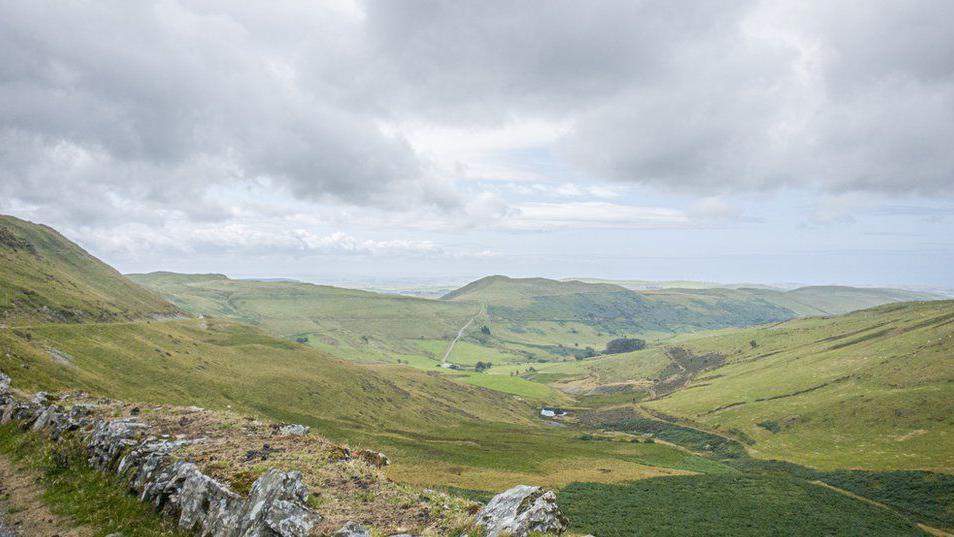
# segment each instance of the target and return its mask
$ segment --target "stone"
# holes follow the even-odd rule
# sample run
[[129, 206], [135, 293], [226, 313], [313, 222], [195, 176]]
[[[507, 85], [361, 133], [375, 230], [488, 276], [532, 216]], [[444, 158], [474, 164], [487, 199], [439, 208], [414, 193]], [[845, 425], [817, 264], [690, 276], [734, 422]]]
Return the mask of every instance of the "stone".
[[139, 440], [149, 426], [135, 419], [116, 419], [107, 421], [102, 420], [96, 423], [88, 445], [89, 463], [93, 468], [106, 471], [111, 469], [125, 451], [139, 444]]
[[382, 453], [366, 449], [362, 449], [354, 453], [355, 457], [375, 467], [381, 468], [390, 464], [390, 461], [388, 457]]
[[370, 537], [370, 533], [369, 530], [353, 521], [349, 521], [341, 528], [333, 534], [333, 537]]
[[280, 435], [291, 436], [304, 436], [310, 433], [310, 427], [304, 425], [296, 424], [283, 425], [285, 426], [280, 427], [278, 431]]
[[51, 403], [53, 399], [47, 392], [40, 391], [35, 394], [31, 401], [33, 403], [39, 405], [47, 405]]
[[8, 394], [12, 382], [9, 376], [0, 371], [0, 396]]
[[272, 537], [275, 533], [282, 537], [305, 537], [321, 519], [317, 512], [305, 507], [309, 493], [301, 480], [301, 473], [296, 471], [284, 472], [274, 469], [270, 469], [253, 483], [243, 514], [237, 537]]
[[487, 530], [487, 537], [498, 537], [505, 535], [512, 537], [527, 537], [531, 531], [561, 534], [567, 529], [567, 520], [557, 506], [555, 493], [538, 487], [519, 485], [496, 496], [477, 514], [477, 524]]

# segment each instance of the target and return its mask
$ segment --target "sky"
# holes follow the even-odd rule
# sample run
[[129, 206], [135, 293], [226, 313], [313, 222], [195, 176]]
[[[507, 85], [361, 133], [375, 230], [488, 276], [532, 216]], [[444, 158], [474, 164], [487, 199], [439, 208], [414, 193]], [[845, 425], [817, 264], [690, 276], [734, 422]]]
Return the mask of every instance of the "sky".
[[51, 225], [121, 271], [221, 272], [237, 277], [283, 277], [338, 284], [460, 283], [486, 275], [954, 287], [954, 3], [946, 0], [638, 1], [282, 1], [0, 1], [0, 212]]

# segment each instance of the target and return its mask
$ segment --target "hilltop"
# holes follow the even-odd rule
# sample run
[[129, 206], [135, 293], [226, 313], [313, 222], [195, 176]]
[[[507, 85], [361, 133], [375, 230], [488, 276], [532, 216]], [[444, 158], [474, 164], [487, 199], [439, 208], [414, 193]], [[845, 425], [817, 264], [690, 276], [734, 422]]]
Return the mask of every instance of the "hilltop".
[[134, 283], [48, 226], [32, 223], [10, 216], [0, 216], [0, 323], [17, 324], [40, 322], [74, 322], [142, 319], [180, 314], [179, 310], [156, 294]]
[[574, 281], [589, 283], [614, 285], [651, 294], [683, 294], [691, 298], [710, 296], [732, 298], [739, 300], [761, 300], [789, 310], [798, 316], [811, 316], [840, 314], [896, 302], [942, 300], [948, 296], [933, 292], [881, 287], [859, 287], [828, 285], [794, 286], [778, 286], [748, 283], [724, 284], [711, 282], [684, 280], [661, 281], [643, 280], [617, 280], [581, 278]]

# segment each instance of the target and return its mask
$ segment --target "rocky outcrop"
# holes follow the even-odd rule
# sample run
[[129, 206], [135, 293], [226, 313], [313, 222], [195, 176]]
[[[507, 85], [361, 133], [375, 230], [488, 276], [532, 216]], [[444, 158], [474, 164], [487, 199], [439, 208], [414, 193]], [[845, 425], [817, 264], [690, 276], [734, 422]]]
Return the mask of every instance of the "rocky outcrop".
[[567, 521], [557, 506], [555, 493], [538, 487], [518, 485], [494, 497], [477, 515], [477, 524], [485, 528], [487, 537], [499, 537], [505, 535], [511, 537], [526, 537], [532, 532], [561, 534], [567, 529]]
[[[308, 505], [309, 493], [299, 472], [270, 469], [255, 480], [246, 498], [205, 473], [194, 463], [184, 459], [218, 440], [195, 437], [203, 430], [194, 428], [187, 434], [177, 434], [155, 416], [147, 418], [139, 412], [120, 412], [113, 401], [72, 395], [54, 397], [41, 393], [26, 402], [11, 396], [9, 378], [0, 373], [0, 423], [16, 422], [20, 429], [49, 434], [55, 441], [70, 432], [83, 440], [86, 447], [88, 464], [95, 469], [119, 476], [129, 491], [183, 528], [201, 537], [305, 537], [320, 529], [327, 532], [329, 521], [321, 529], [322, 516]], [[498, 495], [477, 515], [477, 524], [483, 527], [488, 537], [526, 537], [530, 532], [561, 533], [566, 529], [566, 521], [556, 505], [554, 493], [537, 487], [519, 486]], [[371, 466], [382, 467], [390, 464], [385, 454], [368, 450], [351, 451], [338, 445], [340, 458], [333, 449], [327, 451], [329, 461], [359, 460]], [[354, 522], [350, 522], [333, 534], [338, 537], [370, 537], [370, 530]], [[266, 443], [261, 451], [269, 453], [282, 451], [300, 441], [286, 438], [284, 447], [273, 448]], [[302, 430], [282, 430], [276, 426], [270, 434], [282, 436], [295, 435]], [[408, 533], [396, 537], [414, 537]], [[183, 448], [194, 445], [188, 452]]]
[[176, 459], [175, 452], [184, 446], [204, 439], [166, 439], [150, 436], [151, 427], [135, 418], [93, 420], [90, 416], [93, 410], [90, 405], [75, 405], [68, 409], [60, 405], [47, 405], [49, 398], [43, 394], [29, 402], [18, 402], [4, 392], [0, 396], [0, 414], [4, 422], [17, 421], [21, 428], [48, 433], [55, 439], [71, 431], [80, 431], [86, 440], [89, 464], [94, 468], [119, 475], [142, 501], [151, 502], [162, 514], [176, 519], [179, 526], [203, 537], [306, 537], [322, 518], [307, 505], [308, 491], [299, 472], [283, 472], [273, 468], [254, 481], [248, 498], [240, 496], [225, 485], [202, 473], [195, 464]]

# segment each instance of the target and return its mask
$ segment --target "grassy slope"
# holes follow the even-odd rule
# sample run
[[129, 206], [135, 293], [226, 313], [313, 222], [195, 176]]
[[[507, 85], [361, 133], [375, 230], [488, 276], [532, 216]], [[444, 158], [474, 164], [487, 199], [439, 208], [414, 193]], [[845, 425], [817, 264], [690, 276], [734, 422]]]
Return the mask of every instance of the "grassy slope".
[[135, 284], [49, 227], [28, 222], [9, 216], [0, 215], [0, 323], [15, 324], [34, 322], [77, 322], [91, 320], [116, 320], [142, 318], [155, 314], [174, 314], [176, 309], [156, 294]]
[[820, 468], [923, 469], [954, 473], [954, 361], [950, 352], [954, 345], [954, 300], [882, 306], [839, 317], [797, 320], [770, 327], [729, 331], [708, 337], [687, 338], [679, 344], [697, 353], [721, 352], [729, 363], [696, 379], [688, 388], [647, 404], [652, 408], [718, 428], [739, 430], [755, 439], [754, 454], [761, 457], [776, 457]]
[[807, 316], [831, 314], [841, 314], [895, 302], [934, 300], [945, 298], [937, 294], [888, 288], [863, 288], [843, 286], [808, 286], [790, 290], [786, 290], [770, 286], [753, 284], [721, 284], [709, 282], [687, 281], [661, 281], [580, 279], [585, 282], [617, 285], [633, 290], [655, 292], [669, 296], [682, 295], [689, 299], [717, 296], [730, 297], [740, 300], [761, 300], [777, 306], [791, 310], [799, 316]]
[[221, 275], [185, 275], [159, 272], [129, 276], [135, 281], [156, 290], [182, 308], [193, 313], [228, 317], [259, 326], [278, 336], [288, 338], [307, 337], [310, 345], [332, 352], [337, 356], [360, 362], [393, 362], [398, 354], [420, 355], [418, 343], [421, 339], [452, 339], [458, 331], [478, 310], [472, 305], [445, 302], [296, 282], [267, 282], [229, 279]]
[[[546, 427], [534, 418], [536, 408], [505, 394], [449, 381], [442, 375], [428, 374], [406, 366], [359, 366], [330, 358], [320, 351], [271, 337], [255, 329], [227, 321], [204, 319], [183, 321], [68, 325], [38, 325], [28, 328], [0, 329], [0, 368], [14, 377], [14, 385], [26, 390], [71, 388], [138, 401], [225, 408], [312, 425], [323, 435], [384, 450], [396, 460], [390, 471], [393, 478], [421, 485], [450, 485], [491, 490], [522, 482], [561, 485], [576, 480], [622, 481], [667, 473], [654, 466], [690, 469], [709, 469], [708, 462], [664, 446], [644, 444], [606, 444], [580, 441], [569, 429]], [[54, 348], [70, 363], [57, 362], [46, 350]]]

